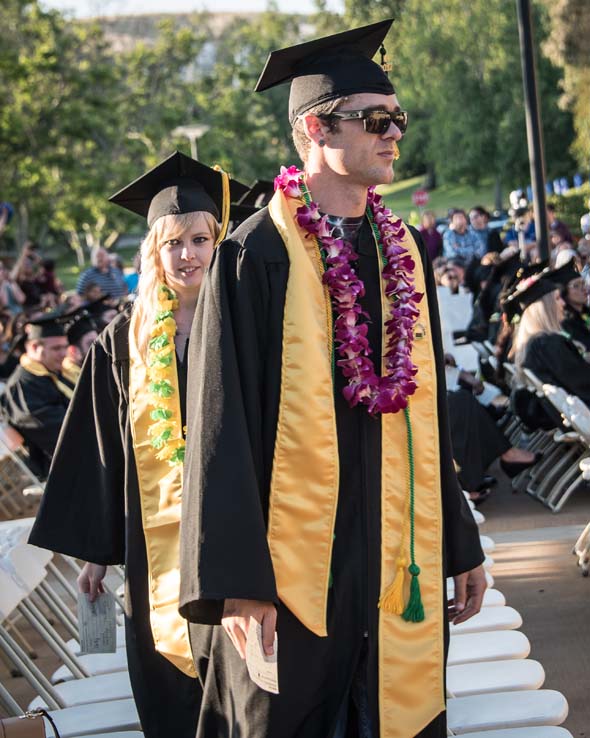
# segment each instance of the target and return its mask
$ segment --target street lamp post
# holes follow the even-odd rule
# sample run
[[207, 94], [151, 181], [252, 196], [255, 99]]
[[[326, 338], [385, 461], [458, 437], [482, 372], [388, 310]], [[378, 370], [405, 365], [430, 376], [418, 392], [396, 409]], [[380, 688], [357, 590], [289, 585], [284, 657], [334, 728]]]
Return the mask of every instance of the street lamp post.
[[522, 70], [525, 101], [527, 135], [531, 182], [534, 206], [536, 238], [541, 259], [545, 260], [549, 258], [549, 252], [545, 190], [545, 171], [544, 152], [536, 78], [532, 22], [530, 0], [516, 0], [517, 8]]
[[193, 124], [191, 125], [179, 126], [172, 131], [172, 136], [181, 137], [183, 136], [189, 139], [191, 150], [191, 155], [193, 159], [197, 160], [197, 141], [211, 128], [205, 124]]

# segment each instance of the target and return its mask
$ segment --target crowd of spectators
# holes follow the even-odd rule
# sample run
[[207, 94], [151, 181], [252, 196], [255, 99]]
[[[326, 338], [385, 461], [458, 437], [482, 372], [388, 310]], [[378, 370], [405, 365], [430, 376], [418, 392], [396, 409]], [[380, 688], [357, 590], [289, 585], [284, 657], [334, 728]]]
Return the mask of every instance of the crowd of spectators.
[[[102, 248], [95, 249], [91, 256], [91, 266], [82, 272], [74, 290], [66, 290], [56, 271], [55, 261], [44, 256], [36, 243], [27, 241], [12, 265], [0, 263], [0, 411], [3, 422], [7, 422], [22, 435], [33, 471], [42, 477], [47, 473], [60, 428], [84, 358], [97, 335], [129, 301], [137, 284], [137, 274], [124, 274], [121, 259]], [[6, 225], [7, 215], [0, 207], [0, 231]]]
[[[502, 229], [490, 227], [490, 214], [482, 206], [450, 210], [447, 229], [439, 225], [433, 211], [424, 212], [420, 231], [432, 261], [437, 284], [446, 356], [448, 398], [453, 450], [462, 483], [477, 504], [487, 498], [495, 481], [486, 471], [495, 458], [510, 477], [537, 461], [534, 454], [511, 446], [498, 426], [512, 393], [511, 405], [526, 414], [530, 425], [548, 422], [527, 399], [507, 386], [502, 370], [504, 361], [513, 361], [517, 368], [531, 367], [541, 378], [558, 384], [590, 403], [590, 383], [587, 362], [590, 358], [590, 213], [581, 218], [582, 237], [576, 243], [567, 225], [559, 220], [550, 206], [547, 213], [551, 251], [549, 262], [540, 261], [531, 209], [517, 208]], [[47, 471], [59, 430], [87, 350], [105, 325], [131, 300], [138, 278], [136, 267], [125, 275], [120, 258], [102, 247], [93, 251], [90, 266], [80, 274], [75, 290], [65, 291], [52, 259], [45, 258], [36, 243], [26, 242], [11, 268], [0, 262], [0, 381], [4, 382], [0, 408], [3, 418], [22, 434], [36, 472], [42, 477]], [[498, 359], [497, 372], [482, 371], [471, 343], [490, 341]], [[0, 230], [7, 222], [0, 207]]]
[[[556, 217], [555, 209], [549, 204], [547, 211], [549, 259], [544, 261], [540, 258], [532, 209], [519, 207], [501, 229], [489, 228], [490, 215], [479, 205], [466, 212], [460, 209], [450, 210], [448, 228], [437, 239], [434, 213], [424, 213], [421, 231], [432, 259], [439, 300], [447, 365], [447, 384], [453, 448], [461, 480], [476, 503], [488, 495], [495, 480], [485, 474], [493, 459], [499, 459], [501, 468], [511, 477], [536, 461], [535, 455], [511, 447], [498, 425], [508, 407], [517, 413], [530, 429], [558, 426], [560, 420], [549, 416], [525, 387], [523, 369], [530, 369], [543, 381], [559, 386], [590, 404], [590, 227], [590, 213], [580, 218], [582, 237], [576, 241], [567, 225]], [[490, 343], [497, 360], [493, 371], [489, 363], [482, 364], [473, 344]], [[517, 381], [509, 383], [504, 371], [505, 362], [514, 364]]]

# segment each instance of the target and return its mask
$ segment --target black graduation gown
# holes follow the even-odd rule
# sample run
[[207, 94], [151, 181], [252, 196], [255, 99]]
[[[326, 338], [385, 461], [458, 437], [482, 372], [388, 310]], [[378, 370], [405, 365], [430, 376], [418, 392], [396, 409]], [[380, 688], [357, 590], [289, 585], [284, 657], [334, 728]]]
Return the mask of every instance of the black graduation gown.
[[483, 481], [486, 470], [493, 461], [507, 451], [511, 445], [485, 408], [477, 400], [469, 390], [461, 389], [447, 393], [452, 446], [454, 458], [460, 469], [458, 476], [464, 488], [470, 491], [476, 491]]
[[[328, 636], [321, 639], [306, 629], [278, 599], [266, 535], [270, 483], [280, 394], [282, 326], [289, 263], [286, 250], [266, 208], [243, 223], [216, 251], [201, 293], [189, 349], [188, 436], [181, 530], [181, 613], [192, 622], [212, 625], [191, 630], [193, 654], [205, 688], [197, 738], [329, 738], [334, 732], [339, 711], [345, 701], [363, 649], [366, 653], [370, 715], [378, 737], [377, 668], [378, 601], [380, 593], [381, 425], [362, 408], [349, 408], [342, 395], [343, 378], [337, 369], [335, 399], [341, 477], [332, 564], [333, 583], [329, 593]], [[441, 429], [441, 469], [445, 513], [446, 565], [449, 576], [469, 570], [483, 562], [477, 530], [454, 474], [448, 429], [443, 356], [435, 288], [430, 263], [419, 236], [414, 230], [426, 272], [433, 334], [440, 379], [438, 405]], [[246, 669], [220, 624], [225, 597], [273, 601], [278, 604], [279, 697], [260, 690], [250, 681]], [[369, 332], [375, 366], [380, 366], [380, 315], [379, 266], [369, 224], [363, 225], [356, 268], [367, 289], [363, 305], [372, 317]], [[438, 738], [446, 735], [444, 713], [420, 737]]]
[[577, 396], [590, 406], [590, 364], [585, 361], [574, 344], [562, 334], [554, 333], [538, 334], [530, 340], [526, 349], [523, 366], [533, 371], [536, 376], [545, 383], [549, 383], [563, 388], [569, 393]]
[[[128, 411], [129, 363], [128, 331], [130, 318], [127, 312], [116, 317], [95, 342], [85, 361], [57, 448], [39, 511], [29, 540], [32, 544], [98, 564], [124, 564], [126, 577], [126, 645], [131, 683], [143, 730], [146, 738], [194, 738], [200, 704], [200, 686], [198, 681], [185, 675], [155, 650], [149, 620], [149, 602], [147, 564], [137, 476]], [[185, 408], [186, 388], [186, 355], [183, 363], [178, 363], [181, 408]]]
[[587, 351], [590, 351], [590, 331], [587, 324], [583, 318], [582, 313], [566, 305], [565, 317], [561, 324], [564, 331], [568, 333], [574, 341], [581, 343]]
[[[0, 399], [4, 417], [23, 437], [30, 454], [31, 466], [34, 472], [44, 477], [48, 471], [58, 438], [70, 401], [58, 388], [50, 376], [38, 376], [18, 365], [7, 381], [4, 392]], [[73, 384], [60, 375], [58, 379], [73, 390]]]

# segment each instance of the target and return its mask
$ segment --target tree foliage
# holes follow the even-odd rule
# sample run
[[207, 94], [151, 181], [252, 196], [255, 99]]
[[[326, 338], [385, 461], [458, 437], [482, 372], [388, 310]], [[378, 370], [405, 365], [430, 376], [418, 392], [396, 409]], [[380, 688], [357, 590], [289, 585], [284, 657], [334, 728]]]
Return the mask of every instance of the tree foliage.
[[562, 107], [572, 112], [576, 134], [572, 149], [582, 169], [587, 170], [590, 162], [590, 73], [588, 43], [590, 36], [590, 3], [586, 0], [552, 0], [547, 3], [551, 19], [551, 33], [545, 45], [546, 52], [555, 63], [564, 69], [563, 83], [563, 95], [560, 102]]
[[[403, 151], [398, 170], [400, 175], [421, 173], [431, 167], [447, 181], [459, 179], [474, 183], [491, 176], [508, 186], [526, 181], [529, 176], [518, 32], [515, 3], [502, 0], [436, 0], [425, 3], [420, 0], [381, 0], [368, 6], [360, 0], [345, 0], [346, 13], [352, 26], [361, 21], [395, 17], [395, 22], [386, 43], [394, 65], [393, 75], [402, 107], [407, 107], [411, 115], [411, 130], [403, 143]], [[537, 66], [549, 174], [553, 176], [570, 174], [574, 164], [563, 144], [572, 138], [571, 115], [557, 108], [560, 72], [545, 55], [538, 53]], [[544, 7], [536, 6], [534, 12], [537, 41], [546, 38], [548, 25]]]
[[[19, 208], [12, 233], [21, 241], [26, 237], [63, 239], [82, 256], [89, 245], [112, 242], [120, 230], [143, 229], [139, 220], [108, 204], [107, 196], [178, 147], [189, 152], [188, 140], [172, 136], [175, 127], [198, 122], [211, 127], [199, 142], [199, 157], [208, 164], [219, 163], [247, 184], [256, 178], [271, 178], [280, 164], [296, 162], [287, 115], [288, 85], [254, 95], [253, 89], [270, 50], [391, 16], [397, 18], [387, 43], [400, 103], [410, 111], [410, 129], [403, 142], [398, 176], [411, 175], [434, 169], [443, 179], [475, 182], [491, 175], [511, 187], [529, 179], [515, 4], [504, 0], [376, 0], [368, 5], [361, 0], [344, 0], [344, 14], [330, 13], [325, 0], [316, 0], [317, 14], [306, 18], [281, 14], [271, 5], [266, 13], [234, 20], [219, 38], [207, 14], [195, 14], [188, 23], [165, 21], [143, 41], [123, 50], [111, 44], [98, 22], [76, 22], [42, 8], [36, 0], [4, 0], [0, 12], [0, 158], [0, 200], [9, 199]], [[570, 175], [573, 165], [568, 150], [573, 134], [570, 114], [557, 106], [561, 72], [545, 54], [537, 55], [549, 175]], [[546, 39], [549, 26], [547, 8], [537, 0], [535, 19], [538, 41]], [[563, 63], [574, 63], [571, 50], [563, 53]], [[578, 139], [582, 141], [581, 118], [577, 113]], [[560, 0], [556, 5], [570, 7], [575, 0]], [[588, 105], [589, 95], [573, 104]], [[565, 40], [559, 48], [575, 48]]]

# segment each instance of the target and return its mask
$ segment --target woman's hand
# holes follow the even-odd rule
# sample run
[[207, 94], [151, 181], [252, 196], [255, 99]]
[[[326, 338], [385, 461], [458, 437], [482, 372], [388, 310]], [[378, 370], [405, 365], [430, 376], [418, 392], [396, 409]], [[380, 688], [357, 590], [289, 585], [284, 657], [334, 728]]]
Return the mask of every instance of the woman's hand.
[[80, 592], [89, 594], [89, 598], [90, 602], [94, 602], [98, 595], [104, 593], [105, 590], [102, 582], [106, 574], [106, 566], [96, 564], [88, 562], [84, 564], [81, 572], [77, 579], [78, 588]]

